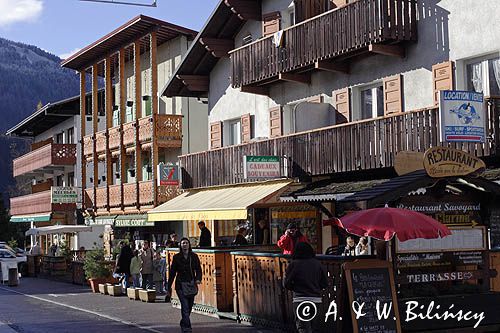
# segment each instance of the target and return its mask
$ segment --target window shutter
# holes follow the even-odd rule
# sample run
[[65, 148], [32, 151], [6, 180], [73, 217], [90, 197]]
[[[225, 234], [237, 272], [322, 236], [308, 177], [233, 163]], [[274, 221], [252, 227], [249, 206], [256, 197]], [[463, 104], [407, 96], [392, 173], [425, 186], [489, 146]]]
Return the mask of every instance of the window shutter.
[[439, 102], [439, 90], [451, 90], [454, 88], [453, 67], [453, 61], [448, 61], [442, 63], [436, 64], [432, 66], [433, 84], [434, 103], [436, 106]]
[[391, 114], [403, 112], [402, 97], [402, 79], [401, 75], [396, 75], [384, 79], [383, 82], [384, 108], [384, 116], [387, 116]]
[[322, 95], [320, 93], [319, 95], [313, 96], [307, 99], [307, 102], [314, 103], [322, 103], [323, 101]]
[[264, 37], [271, 35], [279, 31], [280, 29], [280, 25], [281, 17], [280, 12], [273, 12], [271, 13], [265, 14], [262, 16], [263, 34]]
[[333, 92], [333, 100], [334, 106], [337, 112], [336, 123], [339, 124], [349, 122], [350, 118], [350, 104], [349, 87], [344, 89], [338, 90]]
[[277, 106], [269, 109], [270, 113], [270, 138], [272, 138], [277, 137], [282, 135], [282, 113], [281, 106]]
[[250, 114], [246, 114], [241, 116], [241, 141], [242, 143], [246, 143], [250, 142], [251, 138], [251, 116]]
[[218, 122], [214, 122], [210, 124], [210, 148], [213, 149], [222, 147], [222, 122], [220, 121]]

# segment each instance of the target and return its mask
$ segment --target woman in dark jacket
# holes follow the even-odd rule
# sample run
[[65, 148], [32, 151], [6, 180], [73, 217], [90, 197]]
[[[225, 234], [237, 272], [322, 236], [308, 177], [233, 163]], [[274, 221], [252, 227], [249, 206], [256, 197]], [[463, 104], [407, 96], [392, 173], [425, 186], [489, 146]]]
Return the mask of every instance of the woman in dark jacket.
[[293, 291], [293, 299], [294, 311], [296, 318], [296, 326], [299, 333], [310, 333], [319, 331], [319, 324], [321, 320], [318, 314], [312, 321], [301, 321], [297, 315], [297, 310], [302, 302], [313, 302], [318, 310], [322, 300], [322, 291], [328, 286], [326, 273], [323, 268], [320, 262], [315, 257], [314, 249], [308, 243], [302, 242], [298, 242], [292, 256], [292, 261], [288, 266], [286, 270], [284, 282], [285, 288]]
[[192, 250], [190, 242], [188, 238], [182, 238], [179, 244], [179, 252], [173, 256], [169, 271], [167, 297], [171, 296], [171, 289], [175, 278], [175, 289], [181, 304], [181, 313], [182, 317], [180, 324], [182, 332], [192, 332], [190, 319], [190, 315], [194, 302], [195, 295], [185, 295], [185, 293], [188, 289], [185, 283], [193, 282], [197, 285], [201, 283], [202, 273], [200, 261], [197, 255]]
[[123, 286], [125, 289], [129, 287], [130, 270], [130, 266], [131, 260], [133, 256], [133, 253], [129, 245], [124, 242], [125, 241], [120, 241], [119, 245], [120, 247], [120, 252], [116, 259], [116, 264], [115, 273], [122, 274], [123, 278]]

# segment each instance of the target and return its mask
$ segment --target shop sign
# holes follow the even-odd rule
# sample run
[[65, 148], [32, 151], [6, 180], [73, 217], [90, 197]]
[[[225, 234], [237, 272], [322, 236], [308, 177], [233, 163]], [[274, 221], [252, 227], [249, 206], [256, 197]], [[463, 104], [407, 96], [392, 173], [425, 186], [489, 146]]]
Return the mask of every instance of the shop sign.
[[154, 222], [152, 221], [148, 221], [145, 219], [118, 219], [116, 220], [115, 221], [115, 227], [150, 227], [154, 226]]
[[76, 187], [51, 187], [51, 203], [56, 204], [60, 204], [77, 203], [79, 195], [78, 194], [78, 188]]
[[423, 283], [435, 282], [458, 281], [464, 281], [476, 279], [483, 277], [483, 272], [479, 271], [453, 271], [451, 272], [422, 273], [416, 274], [402, 274], [398, 279], [398, 283], [404, 284]]
[[278, 156], [244, 156], [243, 166], [244, 166], [244, 179], [260, 178], [258, 179], [267, 178], [281, 178], [281, 158]]
[[458, 176], [463, 176], [471, 174], [485, 168], [484, 162], [480, 159], [463, 151], [451, 148], [436, 146], [428, 149], [424, 154], [424, 168], [429, 176], [435, 178]]
[[440, 111], [441, 137], [441, 142], [485, 142], [487, 118], [486, 109], [484, 103], [483, 94], [469, 91], [462, 91], [444, 90], [440, 92]]
[[484, 264], [484, 260], [483, 251], [461, 251], [459, 252], [424, 253], [396, 254], [396, 260], [398, 269], [413, 268], [423, 268], [449, 266], [456, 265], [460, 266], [469, 265], [480, 265]]
[[179, 177], [178, 166], [175, 165], [171, 163], [166, 163], [160, 162], [157, 167], [158, 181], [158, 185], [160, 186], [173, 185], [178, 185], [179, 183]]
[[448, 226], [478, 226], [480, 219], [481, 203], [459, 202], [454, 203], [450, 202], [444, 202], [442, 203], [411, 204], [405, 203], [400, 203], [397, 208], [415, 211], [434, 217], [435, 219]]

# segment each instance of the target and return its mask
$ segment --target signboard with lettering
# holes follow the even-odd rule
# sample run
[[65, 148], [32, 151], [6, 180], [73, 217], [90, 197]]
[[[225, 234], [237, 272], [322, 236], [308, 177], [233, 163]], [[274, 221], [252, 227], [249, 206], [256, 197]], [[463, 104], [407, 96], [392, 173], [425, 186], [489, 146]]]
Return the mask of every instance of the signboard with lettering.
[[441, 142], [485, 142], [487, 118], [487, 114], [484, 102], [483, 94], [469, 91], [462, 91], [444, 90], [440, 92], [440, 107]]
[[485, 163], [480, 159], [463, 151], [451, 148], [436, 146], [428, 149], [424, 154], [424, 160], [423, 162], [424, 168], [429, 176], [435, 178], [458, 176], [463, 176], [484, 170], [485, 168]]
[[244, 170], [244, 179], [261, 178], [259, 179], [266, 178], [272, 179], [281, 177], [281, 158], [278, 156], [244, 156], [243, 164]]
[[179, 179], [178, 166], [171, 164], [165, 164], [167, 163], [160, 162], [157, 167], [158, 169], [158, 185], [160, 186], [171, 185], [178, 185], [179, 183]]
[[490, 217], [490, 249], [500, 250], [500, 209], [492, 209]]
[[54, 187], [55, 186], [51, 187], [51, 203], [58, 204], [60, 204], [77, 203], [79, 195], [78, 194], [78, 188], [76, 187], [58, 187], [60, 186]]
[[482, 223], [480, 214], [481, 210], [481, 204], [477, 202], [458, 201], [454, 202], [451, 201], [447, 202], [420, 202], [413, 198], [405, 198], [397, 206], [397, 208], [410, 210], [419, 212], [430, 216], [444, 224], [450, 227], [476, 226]]
[[460, 251], [456, 252], [446, 252], [424, 253], [400, 253], [396, 255], [396, 262], [397, 268], [402, 270], [416, 268], [418, 269], [423, 268], [453, 266], [482, 265], [486, 262], [485, 255], [485, 251]]
[[[366, 260], [346, 263], [343, 265], [345, 273], [349, 298], [349, 303], [351, 306], [351, 316], [353, 325], [353, 332], [401, 332], [401, 327], [392, 268], [388, 262], [376, 260]], [[354, 307], [359, 308], [362, 306], [364, 316], [357, 316]], [[383, 311], [384, 307], [388, 311]]]
[[438, 282], [459, 281], [476, 280], [484, 277], [485, 273], [484, 271], [461, 271], [439, 272], [412, 273], [410, 274], [400, 274], [397, 280], [398, 284], [426, 283]]

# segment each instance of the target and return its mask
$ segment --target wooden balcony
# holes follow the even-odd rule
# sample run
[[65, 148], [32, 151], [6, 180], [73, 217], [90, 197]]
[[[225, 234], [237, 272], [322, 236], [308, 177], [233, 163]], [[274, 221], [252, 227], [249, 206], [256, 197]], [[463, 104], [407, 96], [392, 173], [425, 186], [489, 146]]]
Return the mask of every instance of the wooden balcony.
[[139, 182], [139, 202], [141, 206], [145, 205], [145, 206], [154, 204], [153, 186], [153, 182], [151, 181], [141, 181], [143, 182]]
[[[393, 167], [396, 153], [402, 151], [418, 151], [423, 152], [430, 147], [440, 145], [439, 130], [440, 126], [437, 108], [425, 109], [323, 128], [289, 135], [271, 139], [181, 156], [180, 160], [182, 167], [182, 188], [193, 188], [249, 182], [243, 176], [243, 155], [274, 156], [286, 156], [288, 163], [281, 173], [293, 177], [303, 177]], [[500, 153], [500, 101], [488, 104], [489, 122], [488, 127], [489, 138], [486, 143], [449, 143], [450, 147], [463, 150], [479, 157], [487, 156], [498, 157]]]
[[[239, 48], [231, 52], [232, 72], [232, 86], [236, 88], [252, 85], [260, 85], [279, 80], [288, 80], [284, 74], [294, 72], [301, 72], [313, 69], [339, 70], [335, 63], [344, 62], [347, 58], [367, 52], [390, 53], [389, 46], [406, 41], [417, 39], [417, 27], [416, 0], [357, 0], [345, 6], [330, 11], [300, 23], [284, 30], [281, 44], [277, 45], [273, 42], [273, 36], [269, 36]], [[397, 49], [396, 54], [401, 50]]]
[[135, 122], [131, 122], [123, 125], [123, 143], [125, 147], [133, 146], [135, 145], [136, 135], [136, 124]]
[[83, 138], [83, 152], [84, 156], [88, 159], [92, 159], [93, 151], [93, 135], [88, 135]]
[[153, 123], [156, 128], [156, 140], [158, 147], [169, 148], [178, 148], [182, 147], [182, 116], [178, 115], [168, 115], [163, 114], [159, 115], [154, 115], [154, 117], [148, 117], [139, 119], [139, 140], [143, 149], [147, 149], [150, 145], [153, 134]]
[[117, 185], [113, 185], [109, 186], [109, 207], [114, 208], [120, 207], [121, 205], [121, 185], [119, 184]]
[[26, 154], [18, 158], [13, 161], [13, 173], [14, 177], [29, 173], [37, 173], [55, 170], [65, 166], [70, 166], [76, 163], [76, 144], [60, 144], [50, 143]]
[[104, 131], [97, 132], [95, 135], [96, 145], [96, 152], [98, 156], [98, 159], [103, 160], [105, 159], [106, 151], [106, 143], [107, 137], [105, 129]]
[[10, 215], [28, 215], [44, 213], [48, 213], [56, 211], [70, 211], [76, 209], [76, 204], [51, 204], [51, 191], [50, 190], [23, 196], [11, 198], [10, 201]]
[[127, 207], [136, 206], [137, 202], [137, 190], [136, 183], [127, 183], [123, 184], [123, 205]]
[[108, 204], [107, 199], [107, 187], [100, 187], [96, 188], [96, 206], [98, 209], [107, 207]]
[[115, 150], [119, 149], [120, 145], [120, 126], [116, 126], [118, 127], [115, 127], [108, 129], [109, 149], [111, 150]]

